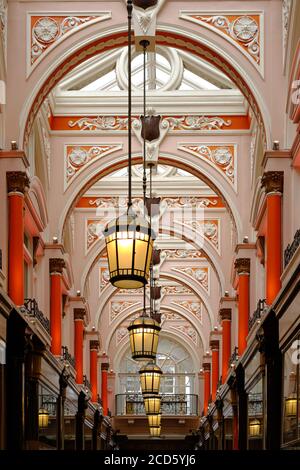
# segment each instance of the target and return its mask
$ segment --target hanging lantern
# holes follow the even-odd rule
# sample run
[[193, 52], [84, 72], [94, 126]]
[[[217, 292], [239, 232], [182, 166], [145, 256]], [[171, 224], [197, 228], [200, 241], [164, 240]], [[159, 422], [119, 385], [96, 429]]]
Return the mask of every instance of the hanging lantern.
[[49, 423], [49, 413], [46, 409], [42, 408], [41, 408], [38, 413], [38, 425], [40, 429], [47, 428]]
[[130, 339], [131, 350], [132, 354], [132, 358], [136, 360], [140, 360], [155, 359], [157, 350], [158, 342], [158, 338], [161, 328], [157, 322], [150, 317], [145, 316], [141, 316], [131, 322], [128, 328]]
[[156, 5], [158, 0], [133, 0], [133, 5], [139, 7], [143, 9], [147, 9], [148, 8]]
[[147, 284], [149, 273], [153, 245], [154, 233], [146, 220], [141, 217], [136, 215], [131, 209], [127, 213], [108, 223], [103, 233], [105, 237], [108, 258], [110, 277], [110, 281], [115, 287], [127, 289], [137, 289]]
[[160, 437], [161, 431], [161, 427], [159, 426], [154, 426], [156, 427], [152, 426], [154, 427], [151, 426], [149, 429], [150, 429], [150, 433], [151, 437]]
[[285, 416], [288, 417], [295, 417], [297, 414], [297, 399], [295, 395], [293, 395], [291, 396], [285, 400]]
[[262, 425], [260, 420], [258, 419], [251, 419], [249, 422], [249, 437], [256, 437], [261, 435]]
[[159, 138], [160, 134], [160, 128], [159, 128], [161, 117], [160, 115], [146, 115], [145, 117], [141, 116], [142, 127], [141, 134], [142, 138], [150, 142]]
[[150, 427], [160, 427], [161, 425], [161, 414], [156, 414], [158, 415], [148, 415], [148, 422]]
[[159, 396], [146, 396], [148, 397], [144, 397], [144, 402], [145, 410], [147, 415], [156, 415], [160, 414], [161, 410], [161, 397]]
[[149, 362], [149, 363], [141, 368], [139, 372], [142, 392], [143, 396], [150, 395], [158, 395], [160, 387], [160, 381], [162, 373], [161, 369], [153, 362]]

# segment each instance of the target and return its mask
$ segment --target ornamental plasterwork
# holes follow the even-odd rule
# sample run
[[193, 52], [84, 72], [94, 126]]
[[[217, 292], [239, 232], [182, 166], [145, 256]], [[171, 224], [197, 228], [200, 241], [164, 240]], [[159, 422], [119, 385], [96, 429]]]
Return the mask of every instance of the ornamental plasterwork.
[[122, 144], [103, 144], [99, 145], [65, 145], [65, 186], [69, 186], [77, 175], [92, 162], [93, 162], [104, 156], [108, 155], [122, 148]]
[[183, 273], [197, 280], [204, 289], [208, 292], [209, 292], [209, 268], [207, 267], [196, 268], [192, 267], [187, 267], [183, 268], [172, 268], [172, 270]]
[[50, 139], [48, 133], [44, 127], [42, 126], [41, 130], [42, 134], [42, 138], [44, 150], [46, 158], [47, 166], [48, 180], [50, 183], [50, 179], [51, 161], [51, 146]]
[[5, 50], [5, 61], [6, 59], [6, 54], [7, 34], [7, 13], [8, 9], [7, 0], [0, 0], [0, 28], [2, 37], [4, 52]]
[[[213, 117], [201, 115], [185, 115], [183, 116], [164, 116], [161, 123], [162, 128], [172, 132], [185, 131], [208, 131], [221, 130], [224, 128], [228, 128], [232, 125], [232, 121], [218, 116]], [[70, 120], [67, 126], [71, 129], [83, 131], [127, 131], [128, 127], [128, 118], [125, 116], [102, 116], [90, 117], [86, 116], [76, 120]], [[131, 118], [133, 123], [138, 121], [138, 117], [136, 116]]]
[[134, 307], [132, 306], [137, 305], [141, 302], [127, 301], [114, 301], [110, 303], [110, 323], [113, 321], [127, 309], [130, 307]]
[[83, 27], [88, 24], [103, 21], [111, 18], [111, 12], [106, 12], [90, 13], [82, 15], [82, 13], [76, 14], [71, 14], [58, 12], [45, 14], [35, 13], [28, 15], [28, 37], [30, 37], [30, 42], [28, 63], [32, 69], [41, 59], [48, 50], [52, 48], [66, 36]]
[[100, 270], [100, 289], [105, 287], [109, 282], [110, 277], [108, 268], [106, 267], [101, 267]]
[[189, 300], [184, 300], [182, 301], [173, 301], [172, 304], [179, 306], [185, 309], [194, 316], [196, 316], [200, 321], [202, 324], [201, 302], [197, 302]]
[[206, 145], [195, 143], [187, 144], [178, 144], [177, 148], [185, 152], [195, 155], [203, 160], [207, 161], [211, 165], [215, 168], [236, 188], [236, 145], [227, 145], [225, 144], [220, 146], [212, 145]]
[[186, 336], [196, 345], [197, 345], [197, 333], [195, 329], [188, 325], [177, 325], [175, 326], [170, 326], [170, 328], [176, 330], [180, 332]]
[[192, 115], [188, 116], [180, 116], [182, 117], [166, 116], [164, 117], [162, 123], [162, 127], [169, 125], [170, 131], [175, 131], [210, 130], [221, 130], [225, 127], [230, 127], [232, 123], [231, 120], [225, 120], [222, 118], [217, 116], [215, 117], [211, 117], [200, 115]]
[[179, 196], [180, 197], [166, 197], [162, 198], [161, 206], [165, 205], [169, 208], [195, 207], [196, 208], [205, 207], [203, 208], [213, 207], [218, 205], [218, 197], [214, 198], [209, 198], [193, 196], [187, 196], [183, 197]]
[[161, 321], [162, 323], [166, 321], [180, 321], [184, 318], [178, 314], [174, 312], [163, 312], [161, 316]]
[[292, 0], [283, 0], [282, 5], [282, 15], [283, 35], [283, 45], [284, 59], [285, 59], [289, 30], [290, 20], [292, 5]]
[[188, 288], [184, 286], [180, 285], [175, 285], [177, 286], [163, 286], [161, 290], [162, 297], [166, 295], [170, 295], [189, 294], [193, 294], [193, 292]]
[[86, 250], [89, 250], [94, 243], [99, 239], [103, 237], [103, 231], [107, 222], [107, 220], [106, 219], [102, 220], [101, 220], [90, 219], [86, 220]]
[[128, 332], [127, 328], [123, 327], [118, 329], [117, 328], [116, 335], [116, 345], [118, 346], [121, 341], [126, 337], [128, 337]]
[[196, 259], [203, 258], [202, 252], [198, 250], [172, 249], [164, 249], [161, 254], [161, 258], [165, 257], [165, 259], [170, 260], [178, 259], [182, 260], [191, 259]]
[[214, 30], [219, 34], [226, 37], [245, 54], [261, 73], [263, 73], [263, 13], [255, 12], [218, 12], [218, 14], [212, 15], [211, 12], [198, 12], [182, 11], [179, 15], [182, 19], [196, 23]]
[[196, 220], [192, 219], [190, 220], [185, 220], [184, 223], [188, 226], [192, 227], [196, 232], [205, 237], [214, 247], [220, 253], [220, 219], [214, 219]]

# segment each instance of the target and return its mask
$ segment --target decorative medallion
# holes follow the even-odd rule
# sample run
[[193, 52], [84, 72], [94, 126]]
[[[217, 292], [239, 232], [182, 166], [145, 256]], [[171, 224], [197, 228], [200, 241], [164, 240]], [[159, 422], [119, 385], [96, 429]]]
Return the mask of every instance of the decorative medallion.
[[73, 180], [75, 176], [79, 174], [88, 164], [97, 160], [101, 157], [108, 155], [118, 150], [122, 149], [122, 144], [103, 144], [99, 145], [89, 146], [67, 145], [65, 148], [65, 158], [66, 164], [65, 183], [67, 187]]
[[64, 36], [71, 33], [89, 23], [101, 21], [111, 18], [111, 12], [104, 12], [100, 14], [81, 15], [83, 14], [70, 16], [70, 15], [51, 15], [38, 14], [30, 15], [31, 40], [30, 57], [30, 65], [33, 66], [36, 62], [47, 50], [58, 42]]
[[213, 145], [191, 144], [178, 144], [178, 149], [191, 154], [199, 157], [202, 159], [207, 161], [223, 175], [232, 185], [236, 186], [236, 145], [225, 145], [219, 146]]
[[211, 14], [204, 14], [196, 12], [184, 11], [180, 13], [180, 18], [211, 28], [218, 32], [218, 33], [229, 37], [232, 42], [245, 53], [248, 58], [254, 63], [257, 68], [262, 69], [263, 47], [261, 36], [262, 36], [261, 31], [263, 27], [263, 13], [245, 14], [239, 14], [235, 12], [230, 13], [226, 12], [211, 16]]

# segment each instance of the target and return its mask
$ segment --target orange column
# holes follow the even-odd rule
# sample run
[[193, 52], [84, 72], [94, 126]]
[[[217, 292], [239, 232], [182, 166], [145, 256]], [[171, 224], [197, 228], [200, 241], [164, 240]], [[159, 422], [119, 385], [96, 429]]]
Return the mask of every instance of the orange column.
[[238, 340], [238, 347], [239, 355], [242, 355], [247, 346], [247, 339], [249, 327], [248, 328], [249, 318], [249, 306], [250, 274], [250, 258], [240, 258], [235, 260], [235, 268], [238, 274]]
[[50, 331], [52, 340], [51, 341], [51, 351], [53, 355], [59, 356], [63, 353], [61, 352], [62, 344], [61, 340], [62, 334], [62, 276], [63, 268], [65, 267], [65, 263], [63, 259], [59, 258], [49, 258], [50, 284]]
[[225, 383], [227, 377], [229, 366], [229, 362], [231, 355], [231, 308], [224, 308], [219, 311], [222, 324], [222, 383]]
[[283, 172], [270, 171], [263, 174], [262, 185], [264, 187], [267, 194], [267, 216], [266, 239], [266, 301], [268, 305], [271, 305], [281, 288], [281, 282], [280, 278], [282, 269], [282, 206], [283, 181]]
[[92, 402], [97, 402], [98, 392], [98, 372], [97, 363], [98, 359], [99, 341], [97, 340], [91, 340], [90, 343], [90, 378], [92, 397]]
[[103, 415], [107, 417], [108, 411], [108, 386], [107, 382], [108, 374], [109, 364], [110, 363], [106, 362], [101, 364], [101, 395], [103, 411]]
[[210, 341], [210, 345], [212, 352], [212, 400], [215, 401], [218, 386], [219, 376], [219, 341], [217, 340], [212, 340]]
[[84, 325], [84, 317], [86, 312], [84, 308], [74, 308], [74, 349], [75, 364], [76, 374], [76, 383], [81, 384], [83, 383], [83, 347]]
[[8, 293], [12, 301], [17, 305], [23, 305], [24, 301], [24, 195], [27, 187], [29, 187], [29, 180], [25, 172], [7, 172], [8, 209]]
[[210, 363], [203, 363], [204, 377], [204, 415], [206, 415], [208, 410], [208, 406], [210, 398], [211, 392], [211, 367]]

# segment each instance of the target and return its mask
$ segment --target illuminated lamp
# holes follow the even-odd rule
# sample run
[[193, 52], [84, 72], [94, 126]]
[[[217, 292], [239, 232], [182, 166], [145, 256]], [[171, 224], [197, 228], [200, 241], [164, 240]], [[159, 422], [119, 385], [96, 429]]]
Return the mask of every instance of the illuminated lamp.
[[147, 415], [159, 415], [161, 412], [161, 397], [159, 396], [146, 396], [148, 397], [144, 397], [144, 402], [145, 410]]
[[47, 428], [49, 424], [49, 413], [45, 408], [41, 408], [38, 413], [38, 425], [40, 429]]
[[160, 427], [161, 425], [161, 414], [156, 414], [158, 415], [148, 415], [148, 422], [150, 427]]
[[145, 316], [141, 316], [131, 322], [128, 328], [130, 339], [130, 344], [131, 348], [132, 358], [136, 360], [145, 360], [150, 359], [154, 360], [156, 357], [158, 342], [159, 333], [161, 329], [160, 325], [156, 322], [153, 318]]
[[160, 381], [162, 373], [161, 369], [153, 362], [149, 362], [149, 363], [141, 368], [139, 372], [140, 376], [140, 380], [142, 392], [143, 396], [150, 395], [158, 395], [160, 387]]
[[249, 437], [256, 437], [261, 435], [262, 427], [261, 421], [258, 419], [251, 419], [249, 422]]

